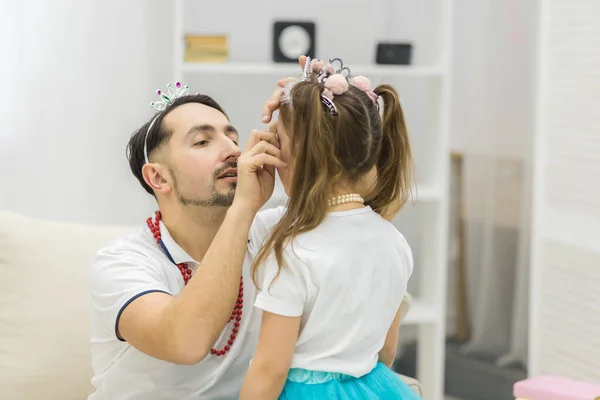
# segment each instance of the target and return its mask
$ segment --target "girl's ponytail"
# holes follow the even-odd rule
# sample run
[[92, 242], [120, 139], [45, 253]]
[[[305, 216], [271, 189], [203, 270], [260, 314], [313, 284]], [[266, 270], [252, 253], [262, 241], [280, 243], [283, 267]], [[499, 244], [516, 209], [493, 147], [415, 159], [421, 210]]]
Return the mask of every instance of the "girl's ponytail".
[[402, 109], [397, 91], [391, 85], [383, 84], [374, 89], [374, 93], [380, 96], [383, 101], [383, 116], [381, 150], [376, 163], [377, 177], [374, 186], [366, 200], [369, 205], [377, 212], [382, 215], [395, 215], [408, 199], [412, 183], [412, 156], [409, 138]]

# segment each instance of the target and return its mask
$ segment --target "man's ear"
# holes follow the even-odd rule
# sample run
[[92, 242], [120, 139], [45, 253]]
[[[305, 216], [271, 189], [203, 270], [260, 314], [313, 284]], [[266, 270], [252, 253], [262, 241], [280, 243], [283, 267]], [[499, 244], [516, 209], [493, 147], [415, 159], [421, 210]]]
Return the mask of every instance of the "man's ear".
[[146, 183], [154, 192], [159, 193], [168, 193], [172, 188], [170, 184], [170, 178], [168, 170], [162, 165], [158, 163], [146, 163], [142, 168], [142, 175]]

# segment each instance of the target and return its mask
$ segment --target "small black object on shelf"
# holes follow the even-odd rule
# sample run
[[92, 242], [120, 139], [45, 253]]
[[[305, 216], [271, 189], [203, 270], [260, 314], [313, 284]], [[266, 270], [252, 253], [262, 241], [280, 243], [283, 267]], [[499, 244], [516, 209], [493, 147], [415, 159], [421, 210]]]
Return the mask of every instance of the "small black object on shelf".
[[378, 43], [376, 55], [376, 64], [399, 65], [407, 65], [411, 64], [412, 45], [407, 43]]
[[275, 21], [273, 27], [273, 61], [279, 63], [296, 63], [300, 55], [306, 55], [313, 58], [315, 54], [315, 23], [304, 21]]

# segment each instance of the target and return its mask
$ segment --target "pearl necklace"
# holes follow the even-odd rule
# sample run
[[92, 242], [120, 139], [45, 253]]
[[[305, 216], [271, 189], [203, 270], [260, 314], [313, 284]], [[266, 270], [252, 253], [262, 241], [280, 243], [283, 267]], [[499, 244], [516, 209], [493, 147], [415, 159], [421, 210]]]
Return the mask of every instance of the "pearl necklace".
[[340, 195], [336, 197], [329, 199], [329, 207], [343, 204], [356, 202], [364, 204], [364, 200], [359, 194], [353, 193], [354, 194], [350, 194]]

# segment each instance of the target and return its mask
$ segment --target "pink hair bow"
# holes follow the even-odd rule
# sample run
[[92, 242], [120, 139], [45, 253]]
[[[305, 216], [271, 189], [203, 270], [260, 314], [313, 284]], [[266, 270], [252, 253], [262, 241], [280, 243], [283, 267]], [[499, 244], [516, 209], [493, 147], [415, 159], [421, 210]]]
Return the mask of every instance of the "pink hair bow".
[[354, 86], [365, 92], [373, 101], [376, 105], [379, 96], [371, 90], [371, 84], [370, 80], [366, 77], [361, 75], [362, 76], [357, 76], [353, 78], [352, 77], [351, 84]]

